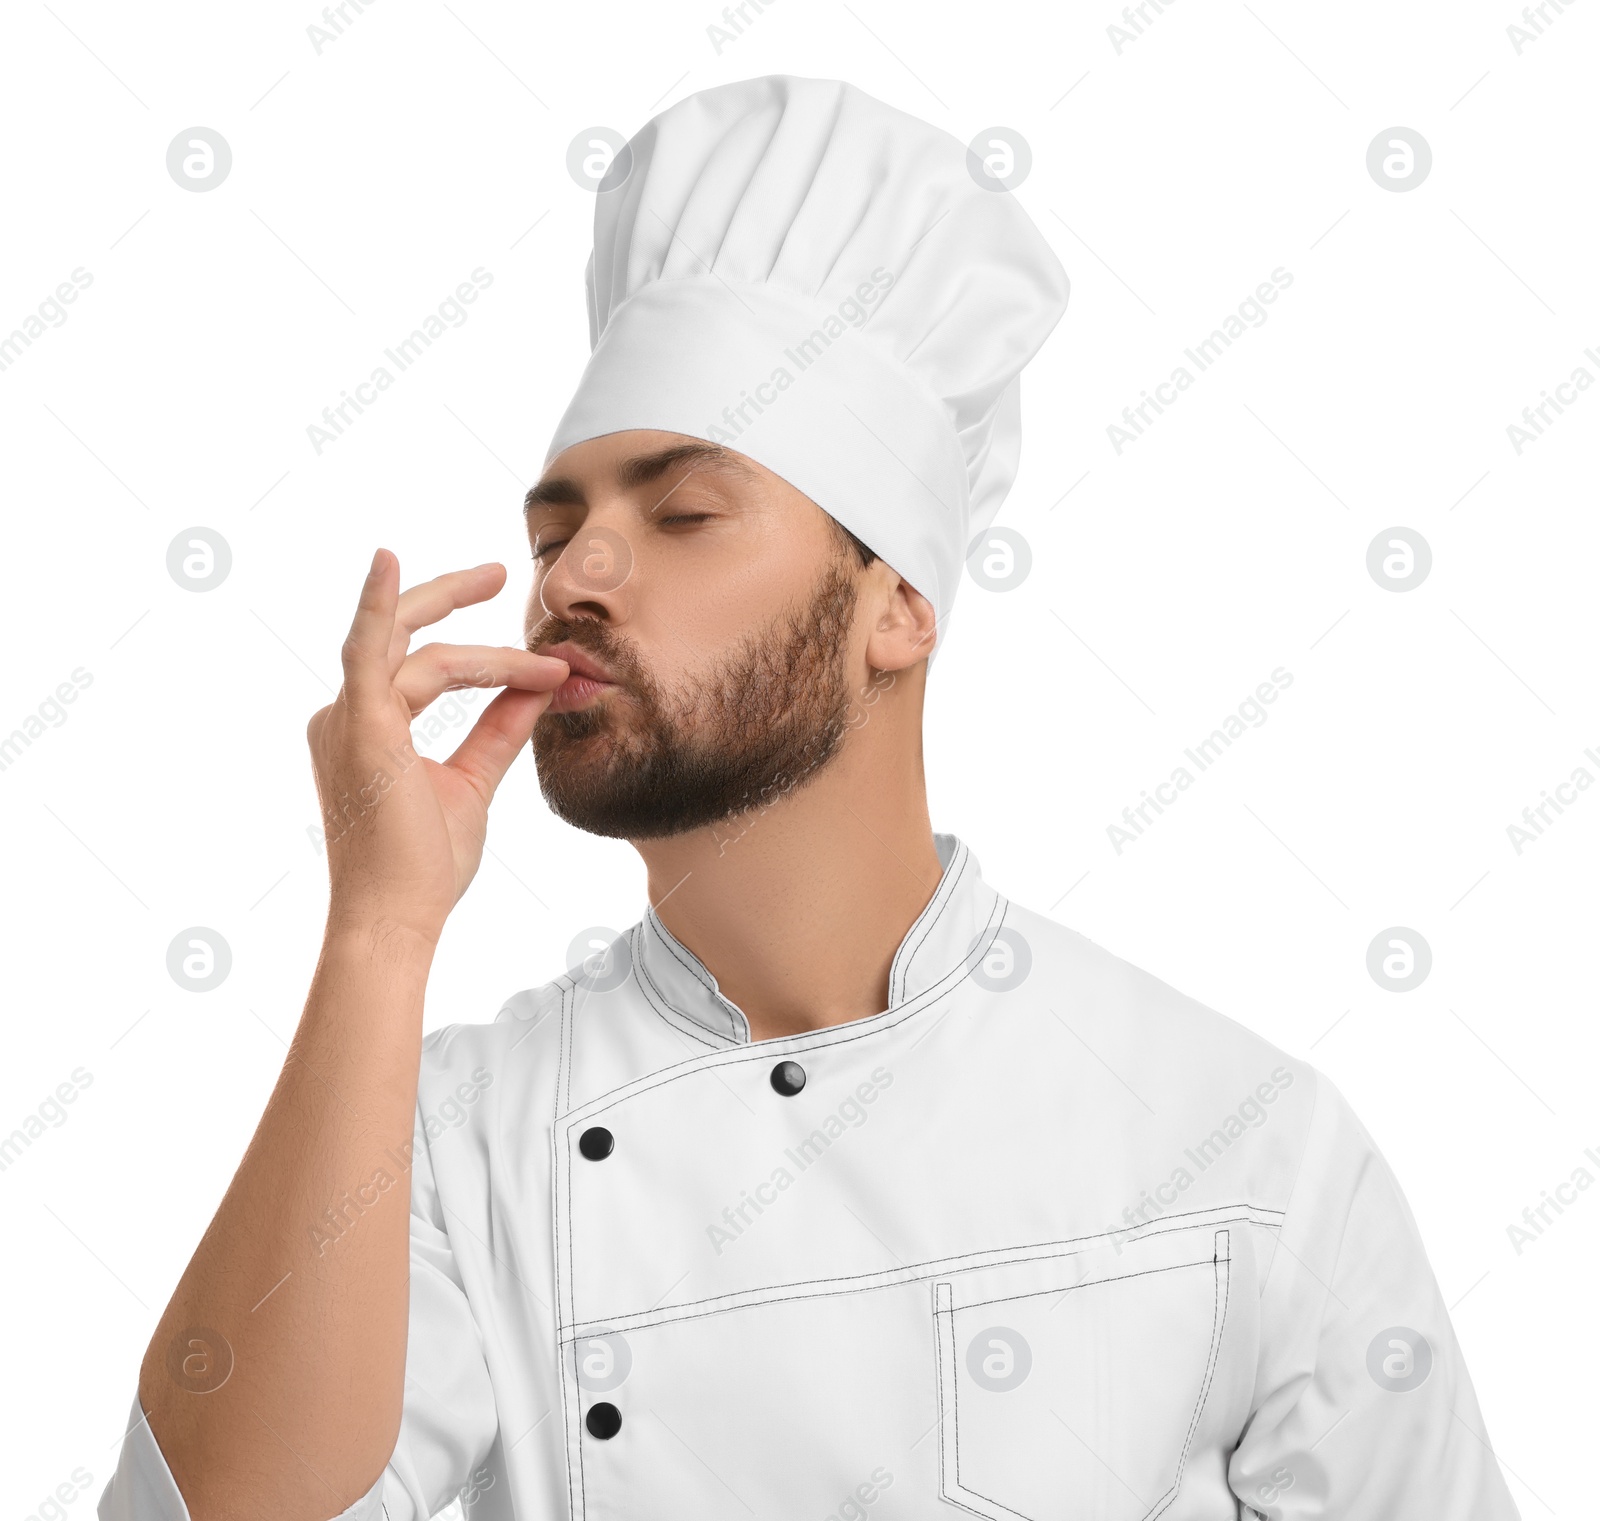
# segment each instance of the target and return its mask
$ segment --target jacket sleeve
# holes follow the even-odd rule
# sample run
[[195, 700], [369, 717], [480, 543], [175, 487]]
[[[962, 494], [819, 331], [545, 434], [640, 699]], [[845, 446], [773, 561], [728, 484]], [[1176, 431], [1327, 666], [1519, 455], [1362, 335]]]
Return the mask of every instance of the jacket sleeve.
[[1270, 1521], [1408, 1521], [1421, 1516], [1448, 1516], [1454, 1521], [1517, 1521], [1518, 1515], [1490, 1445], [1472, 1385], [1410, 1208], [1372, 1139], [1335, 1086], [1319, 1074], [1306, 1145], [1262, 1293], [1260, 1345], [1252, 1412], [1229, 1466], [1230, 1485], [1247, 1508]]
[[[427, 1521], [474, 1482], [495, 1445], [498, 1421], [479, 1330], [456, 1267], [418, 1109], [411, 1156], [410, 1277], [408, 1335], [402, 1414], [396, 1447], [384, 1471], [366, 1494], [357, 1498], [329, 1496], [328, 1516], [344, 1521]], [[117, 1467], [98, 1504], [99, 1521], [190, 1521], [189, 1513], [136, 1394]]]

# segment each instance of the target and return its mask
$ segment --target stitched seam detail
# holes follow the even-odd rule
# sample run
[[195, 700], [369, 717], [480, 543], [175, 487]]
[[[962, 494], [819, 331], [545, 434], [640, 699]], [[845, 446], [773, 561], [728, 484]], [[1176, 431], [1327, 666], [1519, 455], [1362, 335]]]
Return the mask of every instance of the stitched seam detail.
[[[1140, 1521], [1152, 1521], [1174, 1501], [1180, 1487], [1189, 1449], [1211, 1386], [1218, 1360], [1226, 1313], [1231, 1259], [1229, 1252], [1230, 1232], [1221, 1229], [1215, 1234], [1212, 1259], [1214, 1296], [1213, 1326], [1205, 1371], [1180, 1451], [1173, 1481], [1164, 1494]], [[998, 1511], [1027, 1521], [1031, 1520], [990, 1496], [968, 1488], [960, 1479], [959, 1390], [959, 1368], [950, 1369], [950, 1392], [955, 1434], [955, 1488], [960, 1496], [979, 1500]], [[1170, 1265], [1075, 1284], [1065, 1291], [1208, 1265], [1207, 1259]], [[972, 1302], [961, 1307], [965, 1311], [1014, 1300], [1043, 1297], [1059, 1291], [1052, 1288]], [[948, 1317], [950, 1344], [954, 1347], [954, 1309], [937, 1308], [935, 1318]], [[944, 1492], [943, 1471], [941, 1467], [941, 1498], [956, 1499]], [[942, 1379], [946, 1367], [941, 1357], [941, 1413], [943, 1409]]]
[[714, 1048], [706, 1029], [678, 1012], [670, 1003], [649, 971], [643, 952], [647, 921], [641, 920], [633, 929], [630, 938], [631, 973], [644, 993], [647, 1003], [656, 1014], [675, 1029], [681, 1030], [709, 1048]]
[[[911, 963], [933, 929], [953, 901], [958, 883], [965, 877], [971, 861], [970, 851], [963, 842], [942, 881], [940, 890], [925, 908], [922, 916], [912, 928], [891, 969], [891, 1007], [885, 1013], [899, 1012], [898, 1006], [905, 998], [905, 987]], [[635, 927], [633, 966], [642, 988], [655, 997], [646, 999], [657, 1014], [679, 1029], [681, 1020], [689, 1022], [703, 1033], [707, 1028], [676, 1010], [649, 972], [645, 959], [641, 954], [643, 935], [647, 928], [667, 952], [695, 978], [707, 992], [718, 996], [704, 973], [685, 960], [672, 943], [670, 935], [655, 917], [652, 909]], [[970, 972], [969, 957], [960, 962], [933, 987], [938, 987], [958, 969], [963, 976]], [[984, 933], [988, 935], [996, 917], [993, 907]], [[1005, 900], [997, 893], [995, 908], [1003, 909]], [[746, 1044], [730, 1036], [721, 1038], [734, 1044]], [[917, 935], [916, 945], [910, 944], [909, 935]], [[903, 955], [905, 965], [896, 972]], [[881, 1014], [867, 1017], [876, 1020]]]
[[[959, 1444], [959, 1398], [950, 1283], [934, 1284], [935, 1316], [935, 1344], [938, 1355], [938, 1394], [940, 1421], [939, 1498], [989, 1521], [1003, 1521], [990, 1502], [962, 1487], [958, 1470]], [[950, 1394], [948, 1421], [946, 1415], [945, 1392], [948, 1383]], [[990, 1508], [980, 1510], [975, 1500]]]
[[1076, 1284], [1029, 1290], [1015, 1294], [997, 1296], [989, 1299], [972, 1301], [961, 1306], [963, 1310], [1027, 1299], [1066, 1294], [1084, 1288], [1122, 1282], [1132, 1279], [1185, 1269], [1214, 1265], [1214, 1259], [1199, 1259], [1194, 1261], [1169, 1264], [1096, 1279], [1085, 1280]]
[[1170, 1505], [1179, 1492], [1190, 1446], [1209, 1392], [1218, 1361], [1231, 1281], [1231, 1253], [1229, 1232], [1220, 1229], [1214, 1236], [1214, 1311], [1213, 1330], [1207, 1365], [1199, 1394], [1180, 1453], [1177, 1470], [1171, 1487], [1142, 1521], [1151, 1521]]
[[692, 963], [681, 954], [675, 939], [662, 923], [652, 906], [643, 921], [663, 948], [709, 992], [715, 991], [712, 981], [703, 966]]
[[709, 1050], [725, 1049], [726, 1042], [719, 1044], [713, 1033], [705, 1026], [676, 1010], [667, 999], [651, 975], [640, 952], [643, 935], [643, 920], [635, 927], [631, 951], [633, 974], [652, 1011], [672, 1028], [688, 1036]]
[[[988, 1249], [872, 1273], [798, 1281], [781, 1287], [795, 1292], [738, 1291], [670, 1307], [665, 1311], [630, 1312], [580, 1323], [568, 1321], [557, 1328], [560, 1341], [587, 1339], [601, 1334], [615, 1334], [618, 1329], [639, 1330], [704, 1316], [810, 1297], [825, 1297], [897, 1287], [945, 1274], [1075, 1256], [1074, 1243], [1105, 1243], [1111, 1232], [1052, 1243], [1032, 1243], [1017, 1247]], [[1252, 1212], [1266, 1215], [1282, 1213], [1252, 1205], [1224, 1206], [1218, 1210], [1185, 1212], [1214, 1216], [1230, 1208], [1236, 1212], [1220, 1217], [1270, 1229], [1280, 1228], [1271, 1222], [1250, 1219]], [[1162, 1228], [1148, 1231], [1146, 1236], [1193, 1228], [1163, 1223]], [[720, 1302], [732, 1299], [740, 1302], [731, 1305]]]
[[[1006, 1248], [996, 1248], [869, 1273], [798, 1281], [781, 1287], [797, 1290], [811, 1289], [813, 1293], [743, 1290], [674, 1306], [658, 1315], [654, 1311], [631, 1312], [581, 1323], [565, 1323], [561, 1339], [587, 1339], [598, 1334], [613, 1334], [616, 1328], [639, 1329], [725, 1311], [801, 1299], [895, 1287], [947, 1272], [975, 1271], [1077, 1255], [1072, 1242], [1104, 1243], [1106, 1235]], [[1282, 1213], [1244, 1204], [1237, 1214], [1221, 1216], [1272, 1231], [1282, 1228], [1277, 1224], [1249, 1219], [1249, 1213]], [[1193, 1227], [1168, 1225], [1164, 1229], [1147, 1232], [1149, 1236]], [[720, 1301], [732, 1299], [740, 1303], [723, 1305]], [[1188, 1212], [1217, 1215], [1216, 1211]]]
[[935, 929], [953, 903], [959, 886], [968, 869], [971, 855], [964, 853], [959, 863], [957, 872], [950, 885], [950, 889], [922, 934], [907, 960], [902, 976], [902, 997], [917, 957], [927, 944]]
[[[556, 1313], [558, 1326], [565, 1311], [565, 1296], [571, 1294], [570, 1267], [567, 1258], [569, 1236], [563, 1234], [561, 1200], [564, 1177], [566, 1189], [570, 1196], [570, 1148], [557, 1114], [552, 1121], [552, 1203]], [[573, 1413], [569, 1397], [564, 1358], [560, 1358], [558, 1341], [558, 1363], [563, 1422], [563, 1458], [567, 1471], [570, 1508], [576, 1518], [584, 1517], [581, 1443], [578, 1447], [578, 1473], [574, 1472], [572, 1459], [574, 1443]], [[561, 1035], [558, 1044], [558, 1072], [555, 1086], [557, 1111], [564, 1106], [570, 1081], [572, 1027], [575, 1021], [575, 1006], [568, 996], [576, 990], [569, 983], [561, 989]], [[554, 1154], [557, 1147], [566, 1149], [568, 1155]]]
[[[981, 960], [981, 956], [965, 960], [942, 979], [910, 1002], [866, 1018], [812, 1032], [756, 1043], [758, 1049], [737, 1045], [675, 1063], [593, 1098], [577, 1110], [570, 1110], [561, 1117], [565, 1124], [596, 1118], [618, 1104], [686, 1075], [683, 1069], [693, 1067], [696, 1071], [739, 1062], [769, 1062], [778, 1057], [841, 1045], [889, 1031], [952, 994]], [[991, 939], [1003, 921], [1006, 900], [998, 896], [984, 933]]]
[[[960, 1471], [960, 1433], [959, 1362], [956, 1350], [953, 1303], [947, 1303], [939, 1312], [945, 1321], [951, 1354], [948, 1367], [953, 1435], [950, 1478], [947, 1486], [941, 1472], [941, 1497], [994, 1521], [1003, 1521], [1004, 1516], [1016, 1517], [1020, 1521], [1030, 1521], [1021, 1513], [964, 1485]], [[945, 1300], [950, 1301], [952, 1285], [944, 1284]], [[980, 1511], [974, 1501], [988, 1508]]]
[[[579, 1420], [576, 1435], [576, 1445], [578, 1453], [579, 1492], [580, 1508], [578, 1515], [580, 1519], [587, 1516], [586, 1476], [583, 1431]], [[570, 1348], [572, 1366], [571, 1375], [574, 1385], [577, 1384], [577, 1367], [579, 1352], [578, 1345], [574, 1342]], [[574, 1394], [574, 1408], [581, 1417], [582, 1397]], [[565, 1368], [563, 1381], [565, 1385]]]
[[[911, 930], [896, 957], [890, 975], [891, 1005], [905, 998], [905, 988], [912, 964], [938, 918], [953, 898], [958, 880], [965, 872], [970, 853], [963, 843], [957, 857], [944, 872], [938, 889]], [[924, 924], [931, 912], [934, 918]]]
[[936, 1366], [935, 1389], [938, 1405], [940, 1431], [939, 1446], [939, 1490], [941, 1497], [946, 1497], [948, 1489], [947, 1476], [950, 1455], [946, 1438], [946, 1416], [944, 1394], [947, 1345], [944, 1313], [949, 1291], [949, 1285], [935, 1282], [933, 1286]]
[[[730, 1031], [725, 1038], [737, 1043], [738, 1035], [733, 1029], [733, 1007], [720, 993], [706, 969], [694, 959], [686, 960], [686, 956], [692, 958], [694, 954], [679, 944], [662, 923], [652, 906], [643, 922], [673, 958], [697, 980], [711, 997], [720, 1001], [730, 1026]], [[693, 1019], [691, 1015], [683, 1014], [682, 1018]], [[749, 1021], [745, 1020], [747, 1037]]]

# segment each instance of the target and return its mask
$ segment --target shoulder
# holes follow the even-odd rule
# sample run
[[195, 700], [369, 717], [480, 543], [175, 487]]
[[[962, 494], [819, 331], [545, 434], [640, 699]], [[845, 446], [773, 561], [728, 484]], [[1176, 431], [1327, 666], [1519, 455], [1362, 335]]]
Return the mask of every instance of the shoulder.
[[1085, 1021], [1139, 1054], [1140, 1066], [1155, 1076], [1167, 1071], [1195, 1082], [1224, 1075], [1268, 1074], [1281, 1065], [1298, 1075], [1313, 1070], [1246, 1026], [1067, 926], [1008, 900], [1003, 929], [1013, 932], [1025, 946], [1031, 964], [1028, 977], [1039, 979], [1038, 996], [1052, 999], [1066, 1019]]
[[448, 1114], [460, 1105], [473, 1105], [486, 1090], [510, 1081], [523, 1087], [531, 1074], [554, 1072], [562, 1036], [562, 1007], [573, 986], [569, 973], [538, 987], [522, 990], [508, 997], [490, 1020], [453, 1022], [426, 1032], [422, 1042], [419, 1076], [418, 1103], [424, 1115], [441, 1108]]
[[1172, 1153], [1172, 1168], [1249, 1177], [1251, 1194], [1279, 1209], [1287, 1206], [1308, 1155], [1330, 1150], [1350, 1158], [1372, 1155], [1371, 1142], [1341, 1094], [1321, 1071], [1241, 1023], [1073, 930], [1038, 913], [1008, 902], [1005, 923], [1028, 949], [1035, 1015], [1042, 1028], [1057, 1020], [1073, 1037], [1069, 1047], [1105, 1088], [1126, 1091], [1117, 1112], [1133, 1120], [1131, 1128], [1157, 1134]]

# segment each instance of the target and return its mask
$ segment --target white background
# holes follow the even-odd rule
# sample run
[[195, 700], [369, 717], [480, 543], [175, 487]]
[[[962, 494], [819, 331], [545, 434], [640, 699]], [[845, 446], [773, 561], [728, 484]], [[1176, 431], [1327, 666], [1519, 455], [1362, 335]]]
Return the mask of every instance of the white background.
[[[1407, 1189], [1522, 1515], [1592, 1516], [1600, 1188], [1588, 1191], [1518, 1254], [1506, 1229], [1598, 1151], [1594, 869], [1600, 794], [1590, 789], [1518, 854], [1506, 828], [1600, 749], [1594, 674], [1598, 393], [1586, 392], [1519, 455], [1506, 429], [1597, 347], [1594, 87], [1600, 12], [1578, 5], [1517, 51], [1512, 0], [1394, 5], [1181, 0], [1117, 50], [1112, 3], [932, 10], [905, 0], [777, 0], [719, 53], [707, 33], [716, 0], [531, 7], [475, 0], [378, 0], [317, 53], [313, 5], [14, 3], [5, 9], [0, 334], [12, 330], [80, 266], [93, 283], [0, 377], [7, 546], [0, 735], [22, 725], [79, 666], [93, 681], [0, 775], [6, 891], [1, 1136], [83, 1067], [93, 1081], [0, 1176], [6, 1333], [0, 1516], [25, 1517], [80, 1465], [94, 1481], [67, 1513], [86, 1518], [109, 1472], [152, 1325], [223, 1191], [274, 1080], [317, 953], [325, 886], [303, 725], [339, 683], [338, 648], [373, 547], [394, 548], [406, 583], [493, 558], [511, 570], [503, 595], [446, 623], [443, 638], [516, 644], [529, 567], [518, 509], [588, 352], [581, 280], [594, 203], [566, 173], [567, 144], [596, 124], [626, 133], [696, 88], [771, 71], [843, 78], [966, 139], [998, 123], [1028, 139], [1034, 168], [1018, 192], [1072, 276], [1069, 311], [1025, 379], [1022, 471], [1000, 518], [1031, 544], [1032, 574], [1007, 594], [965, 585], [933, 681], [927, 725], [933, 819], [970, 842], [992, 882], [1322, 1068], [1354, 1103]], [[448, 931], [431, 983], [428, 1024], [491, 1019], [508, 995], [556, 975], [577, 932], [639, 917], [644, 875], [628, 846], [579, 835], [547, 814], [525, 754], [496, 802], [486, 863]], [[480, 265], [494, 283], [424, 358], [319, 457], [306, 428]], [[1106, 428], [1281, 265], [1294, 283], [1198, 383], [1119, 455]], [[1293, 685], [1214, 767], [1120, 854], [1106, 831], [1280, 665]], [[213, 993], [182, 991], [165, 970], [168, 942], [193, 925], [226, 938], [234, 968]], [[1394, 925], [1427, 939], [1433, 971], [1414, 992], [1385, 991], [1366, 971], [1368, 943]], [[226, 137], [234, 165], [216, 190], [186, 191], [166, 171], [168, 143], [197, 124]], [[186, 591], [166, 571], [168, 543], [198, 525], [227, 539], [233, 570], [215, 591]], [[1366, 570], [1368, 544], [1396, 525], [1426, 538], [1434, 565], [1415, 591], [1386, 590]], [[1428, 179], [1396, 193], [1368, 174], [1368, 143], [1399, 124], [1432, 145]]]

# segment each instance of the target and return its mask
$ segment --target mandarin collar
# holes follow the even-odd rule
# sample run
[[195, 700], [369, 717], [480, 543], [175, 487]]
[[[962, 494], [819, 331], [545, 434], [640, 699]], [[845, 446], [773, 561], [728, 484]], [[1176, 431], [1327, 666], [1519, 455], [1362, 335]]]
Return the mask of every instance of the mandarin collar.
[[[976, 857], [955, 835], [936, 833], [933, 838], [943, 871], [935, 893], [901, 941], [890, 969], [888, 1013], [945, 980], [971, 956], [994, 916], [998, 895], [983, 881]], [[705, 1044], [713, 1047], [750, 1043], [749, 1023], [743, 1011], [722, 994], [711, 971], [665, 927], [652, 905], [630, 935], [632, 971], [646, 997], [670, 1023]]]

